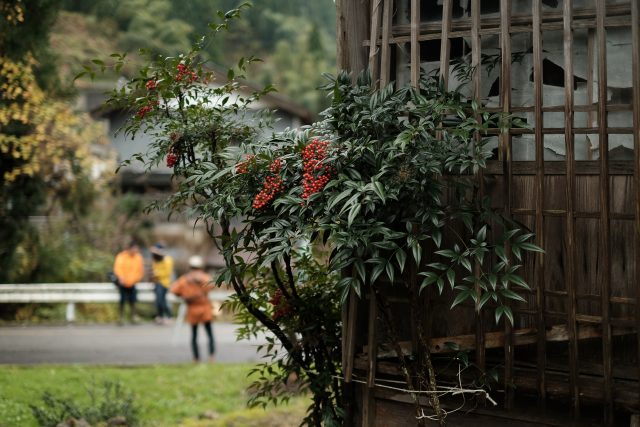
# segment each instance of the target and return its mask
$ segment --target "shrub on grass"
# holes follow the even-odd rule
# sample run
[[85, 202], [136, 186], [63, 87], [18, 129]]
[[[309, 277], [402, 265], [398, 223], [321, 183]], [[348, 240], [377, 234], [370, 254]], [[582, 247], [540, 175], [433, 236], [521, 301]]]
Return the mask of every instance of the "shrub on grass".
[[30, 405], [34, 416], [41, 427], [53, 427], [70, 424], [68, 421], [76, 419], [76, 423], [83, 420], [92, 425], [104, 422], [111, 423], [118, 419], [118, 425], [134, 426], [138, 425], [139, 408], [135, 401], [133, 393], [125, 388], [119, 381], [104, 381], [99, 386], [94, 383], [87, 390], [89, 404], [84, 404], [72, 398], [56, 396], [47, 390], [42, 395], [40, 404], [34, 404]]

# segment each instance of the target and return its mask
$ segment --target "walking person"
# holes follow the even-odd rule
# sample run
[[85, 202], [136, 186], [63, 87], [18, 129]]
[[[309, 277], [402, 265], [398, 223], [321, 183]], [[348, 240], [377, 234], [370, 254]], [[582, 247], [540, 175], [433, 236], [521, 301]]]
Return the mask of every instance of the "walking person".
[[131, 323], [136, 323], [136, 312], [135, 308], [136, 298], [136, 284], [144, 277], [144, 263], [137, 244], [135, 241], [131, 241], [126, 249], [117, 254], [114, 263], [113, 272], [117, 279], [117, 283], [120, 294], [119, 313], [119, 324], [123, 324], [124, 320], [124, 308], [126, 302], [130, 307], [130, 315]]
[[189, 260], [190, 271], [178, 278], [171, 287], [171, 292], [184, 299], [187, 304], [187, 309], [186, 320], [191, 326], [192, 333], [191, 338], [191, 343], [193, 358], [194, 362], [200, 361], [200, 356], [197, 341], [198, 325], [203, 324], [206, 333], [208, 337], [208, 347], [209, 361], [214, 362], [215, 342], [212, 329], [213, 309], [212, 305], [208, 297], [208, 292], [213, 288], [212, 277], [204, 271], [204, 260], [199, 256], [191, 256]]
[[171, 316], [171, 312], [170, 307], [167, 302], [166, 296], [173, 278], [173, 258], [165, 253], [163, 246], [158, 243], [151, 247], [150, 251], [152, 259], [151, 270], [151, 279], [154, 283], [155, 301], [157, 314], [155, 319], [158, 324], [167, 324]]

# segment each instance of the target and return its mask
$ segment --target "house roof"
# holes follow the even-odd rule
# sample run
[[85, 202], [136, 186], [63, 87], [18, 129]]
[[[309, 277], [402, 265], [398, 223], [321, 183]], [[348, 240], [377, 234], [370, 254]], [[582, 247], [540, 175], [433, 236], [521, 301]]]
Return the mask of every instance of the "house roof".
[[[79, 82], [78, 86], [80, 90], [90, 94], [86, 102], [86, 108], [93, 117], [108, 117], [121, 109], [111, 107], [106, 107], [103, 103], [106, 98], [106, 92], [114, 88], [115, 82], [93, 82], [89, 83]], [[317, 115], [284, 95], [275, 92], [271, 92], [262, 96], [260, 100], [267, 108], [287, 113], [291, 115], [299, 118], [302, 124], [310, 124], [317, 120]], [[256, 91], [262, 90], [263, 86], [255, 82], [244, 79], [236, 79], [240, 84], [240, 92], [245, 95], [249, 95]], [[214, 82], [224, 82], [228, 81], [226, 73], [218, 68], [208, 68], [214, 74]], [[100, 97], [102, 95], [102, 101], [96, 101], [96, 97]]]

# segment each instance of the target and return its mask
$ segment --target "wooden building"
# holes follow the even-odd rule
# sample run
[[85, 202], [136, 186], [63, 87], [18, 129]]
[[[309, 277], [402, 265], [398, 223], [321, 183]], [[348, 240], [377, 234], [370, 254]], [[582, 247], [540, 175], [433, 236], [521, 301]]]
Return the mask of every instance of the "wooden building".
[[[499, 409], [474, 401], [473, 416], [507, 417], [509, 424], [500, 424], [499, 418], [473, 423], [459, 413], [451, 415], [452, 425], [561, 425], [623, 425], [639, 421], [633, 414], [640, 412], [640, 110], [640, 0], [337, 0], [338, 67], [356, 73], [368, 68], [379, 84], [416, 85], [421, 71], [438, 71], [450, 89], [459, 84], [451, 68], [462, 60], [474, 67], [471, 82], [464, 90], [490, 110], [510, 113], [525, 120], [531, 128], [497, 132], [493, 141], [496, 155], [481, 178], [504, 212], [536, 232], [536, 243], [547, 251], [527, 259], [524, 276], [532, 288], [525, 303], [514, 303], [515, 325], [498, 324], [486, 313], [477, 314], [472, 305], [453, 309], [432, 299], [429, 320], [432, 352], [437, 355], [455, 348], [468, 351], [472, 362], [482, 370], [496, 369], [500, 385], [491, 392], [500, 402]], [[380, 386], [380, 378], [392, 379], [399, 372], [392, 358], [385, 358], [384, 339], [367, 298], [352, 298], [346, 311], [343, 355], [345, 381], [353, 386], [357, 397], [352, 424], [372, 426], [416, 425], [407, 394]], [[400, 293], [393, 298], [396, 313], [406, 312], [407, 296]], [[407, 352], [411, 352], [411, 321], [404, 318]]]

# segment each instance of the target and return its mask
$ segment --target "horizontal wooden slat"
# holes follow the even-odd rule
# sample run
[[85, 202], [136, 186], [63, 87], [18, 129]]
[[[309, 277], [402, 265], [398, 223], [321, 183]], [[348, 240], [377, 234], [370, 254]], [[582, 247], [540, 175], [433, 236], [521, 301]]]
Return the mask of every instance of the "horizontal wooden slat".
[[[475, 349], [475, 335], [460, 335], [458, 336], [431, 338], [430, 343], [430, 349], [432, 353], [437, 354], [471, 350]], [[537, 342], [537, 331], [534, 327], [525, 329], [513, 329], [513, 343], [517, 346], [533, 344]], [[561, 342], [568, 341], [569, 337], [566, 324], [552, 326], [545, 331], [546, 341], [551, 342]], [[504, 331], [497, 331], [485, 333], [485, 344], [486, 348], [501, 348], [504, 344]], [[601, 337], [602, 331], [598, 327], [587, 325], [580, 325], [577, 329], [577, 338], [581, 340]], [[378, 346], [378, 358], [384, 358], [395, 357], [396, 354], [394, 350], [383, 344]], [[614, 330], [614, 334], [618, 336], [632, 334], [636, 332], [631, 328], [619, 328]], [[404, 354], [411, 354], [412, 346], [410, 341], [403, 341], [399, 343]], [[368, 353], [368, 346], [363, 346], [363, 353]]]
[[[609, 171], [610, 175], [633, 175], [634, 171], [633, 161], [619, 160], [610, 160], [609, 165]], [[577, 161], [575, 165], [575, 171], [576, 175], [600, 175], [599, 161]], [[535, 162], [531, 161], [512, 161], [513, 175], [535, 175]], [[561, 161], [547, 161], [545, 164], [545, 175], [564, 175], [566, 170], [565, 162]], [[501, 162], [495, 160], [487, 161], [486, 174], [501, 175], [502, 173]]]

